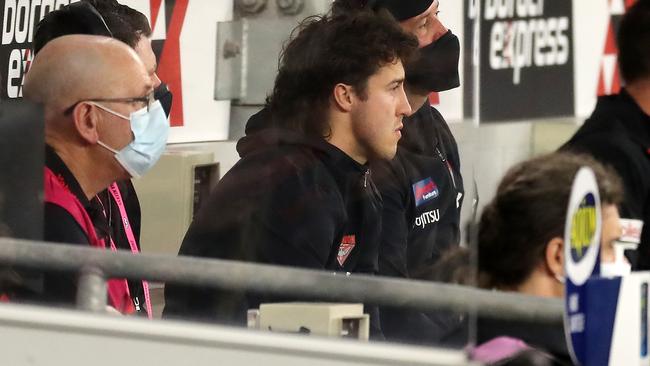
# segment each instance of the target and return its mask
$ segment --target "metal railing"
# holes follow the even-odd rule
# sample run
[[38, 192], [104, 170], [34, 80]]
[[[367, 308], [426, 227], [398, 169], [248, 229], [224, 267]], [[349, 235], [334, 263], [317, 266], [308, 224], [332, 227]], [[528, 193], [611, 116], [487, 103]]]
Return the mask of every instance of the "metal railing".
[[79, 272], [80, 276], [77, 297], [77, 307], [94, 312], [104, 312], [106, 304], [106, 278], [144, 279], [149, 281], [168, 282], [202, 287], [254, 291], [304, 298], [317, 298], [322, 301], [357, 302], [414, 309], [422, 311], [450, 310], [460, 312], [476, 312], [481, 316], [492, 318], [558, 324], [562, 323], [563, 305], [561, 300], [536, 297], [512, 293], [485, 290], [465, 286], [355, 274], [349, 276], [330, 272], [233, 261], [147, 254], [134, 255], [127, 251], [110, 252], [87, 247], [57, 244], [6, 238], [0, 238], [0, 263], [40, 269]]

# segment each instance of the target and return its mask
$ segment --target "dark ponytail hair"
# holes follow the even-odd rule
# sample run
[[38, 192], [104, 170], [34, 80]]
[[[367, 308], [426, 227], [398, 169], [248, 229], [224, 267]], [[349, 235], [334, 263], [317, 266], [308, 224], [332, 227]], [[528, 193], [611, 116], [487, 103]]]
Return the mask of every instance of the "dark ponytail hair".
[[567, 207], [574, 176], [583, 165], [589, 167], [594, 171], [599, 188], [600, 197], [603, 204], [619, 204], [623, 197], [621, 181], [614, 171], [605, 167], [589, 156], [579, 155], [564, 152], [541, 156], [516, 165], [507, 172], [498, 187], [495, 198], [484, 208], [479, 225], [478, 244], [478, 253], [480, 277], [482, 286], [509, 288], [519, 285], [526, 280], [543, 259], [547, 243], [553, 238], [563, 236]]

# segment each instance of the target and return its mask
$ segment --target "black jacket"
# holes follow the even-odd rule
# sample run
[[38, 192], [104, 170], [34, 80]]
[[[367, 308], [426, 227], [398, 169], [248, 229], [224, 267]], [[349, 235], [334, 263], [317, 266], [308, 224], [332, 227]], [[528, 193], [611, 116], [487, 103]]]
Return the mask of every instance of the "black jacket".
[[[292, 131], [275, 128], [249, 128], [250, 135], [241, 139], [237, 147], [241, 159], [218, 183], [207, 202], [200, 208], [183, 241], [179, 255], [236, 260], [333, 271], [372, 273], [377, 271], [377, 252], [380, 230], [380, 196], [369, 176], [369, 169], [322, 139], [310, 138]], [[228, 292], [166, 284], [164, 317], [177, 317], [203, 319], [233, 324], [245, 324], [246, 311], [276, 297], [259, 294]], [[267, 116], [263, 110], [249, 121], [249, 126], [256, 124], [263, 125]]]
[[622, 217], [627, 218], [642, 219], [646, 224], [643, 231], [639, 248], [637, 265], [638, 269], [650, 269], [650, 210], [650, 116], [644, 113], [638, 105], [626, 91], [622, 90], [620, 94], [609, 96], [600, 97], [593, 113], [570, 140], [561, 149], [588, 153], [604, 164], [612, 166], [622, 178], [624, 186], [624, 201], [620, 208]]
[[[436, 262], [444, 251], [459, 244], [460, 238], [459, 222], [462, 200], [464, 193], [463, 182], [460, 172], [460, 161], [456, 142], [442, 115], [426, 102], [417, 112], [404, 121], [403, 136], [399, 143], [396, 157], [391, 161], [373, 166], [373, 173], [384, 203], [382, 217], [383, 227], [379, 255], [379, 274], [410, 279], [412, 274]], [[387, 339], [415, 343], [436, 343], [445, 332], [446, 317], [435, 319], [424, 314], [401, 309], [383, 308], [381, 312], [382, 329]]]
[[[46, 146], [45, 165], [55, 174], [61, 177], [75, 197], [81, 202], [93, 223], [97, 236], [108, 243], [111, 237], [118, 249], [131, 251], [130, 245], [124, 232], [122, 220], [117, 206], [113, 199], [108, 199], [108, 192], [104, 191], [97, 196], [101, 199], [95, 198], [88, 200], [77, 180], [57, 154], [51, 147]], [[59, 206], [49, 203], [45, 203], [44, 210], [44, 240], [50, 242], [89, 246], [89, 240], [84, 231], [67, 211]], [[27, 301], [33, 300], [67, 306], [74, 305], [76, 297], [78, 274], [69, 272], [48, 272], [43, 277], [41, 287], [34, 299], [27, 297], [23, 299]], [[130, 222], [133, 227], [135, 239], [139, 243], [140, 219], [139, 202], [130, 180], [118, 183]], [[130, 293], [135, 303], [144, 304], [144, 292], [141, 280], [128, 280]], [[146, 315], [146, 307], [140, 305], [139, 315]]]

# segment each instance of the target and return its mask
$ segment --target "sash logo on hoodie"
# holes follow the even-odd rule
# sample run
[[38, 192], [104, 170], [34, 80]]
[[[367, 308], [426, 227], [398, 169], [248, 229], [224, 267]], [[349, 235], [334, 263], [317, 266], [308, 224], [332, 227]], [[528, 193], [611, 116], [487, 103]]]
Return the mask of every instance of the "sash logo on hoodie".
[[412, 185], [415, 201], [416, 208], [423, 204], [439, 196], [439, 190], [435, 182], [430, 178], [426, 178], [426, 179], [419, 181]]
[[339, 247], [337, 258], [339, 264], [343, 267], [343, 265], [354, 248], [356, 244], [356, 235], [347, 235], [343, 237]]

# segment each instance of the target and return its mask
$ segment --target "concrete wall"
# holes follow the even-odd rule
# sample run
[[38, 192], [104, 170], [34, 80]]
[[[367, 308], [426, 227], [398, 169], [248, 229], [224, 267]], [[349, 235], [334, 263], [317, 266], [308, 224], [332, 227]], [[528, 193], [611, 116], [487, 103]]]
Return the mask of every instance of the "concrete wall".
[[465, 182], [466, 197], [462, 215], [464, 223], [471, 217], [471, 199], [475, 198], [472, 188], [472, 180], [475, 180], [478, 191], [478, 213], [493, 197], [500, 179], [510, 167], [517, 163], [537, 155], [554, 151], [570, 138], [578, 127], [581, 120], [573, 117], [540, 121], [525, 121], [489, 124], [484, 124], [477, 128], [469, 122], [449, 124], [460, 149], [462, 171]]

